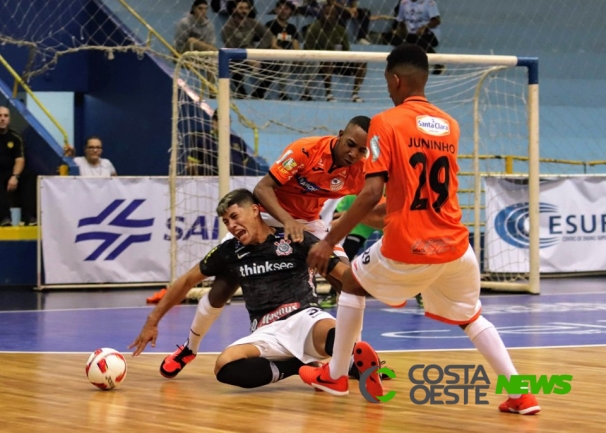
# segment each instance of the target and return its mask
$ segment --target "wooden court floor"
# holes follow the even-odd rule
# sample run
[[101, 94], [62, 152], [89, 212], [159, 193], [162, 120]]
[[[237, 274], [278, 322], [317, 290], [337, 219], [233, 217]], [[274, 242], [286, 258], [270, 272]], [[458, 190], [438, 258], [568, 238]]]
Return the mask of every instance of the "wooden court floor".
[[[117, 390], [101, 391], [89, 384], [84, 373], [87, 354], [0, 353], [0, 432], [265, 432], [513, 432], [606, 432], [606, 398], [603, 391], [606, 356], [606, 346], [524, 349], [510, 350], [520, 374], [573, 374], [572, 391], [565, 395], [539, 395], [542, 412], [532, 417], [500, 413], [496, 406], [505, 398], [494, 394], [496, 376], [475, 350], [417, 352], [389, 352], [380, 354], [396, 372], [397, 378], [384, 384], [398, 394], [388, 403], [372, 404], [361, 398], [356, 381], [350, 381], [350, 396], [334, 397], [308, 387], [296, 376], [275, 384], [254, 390], [243, 390], [218, 383], [212, 374], [215, 355], [201, 355], [176, 378], [168, 381], [157, 372], [163, 355], [146, 353], [137, 358], [128, 357], [128, 376]], [[408, 369], [415, 364], [429, 364], [428, 359], [437, 364], [484, 364], [493, 384], [487, 395], [489, 405], [414, 405], [408, 395], [412, 385], [408, 377]]]

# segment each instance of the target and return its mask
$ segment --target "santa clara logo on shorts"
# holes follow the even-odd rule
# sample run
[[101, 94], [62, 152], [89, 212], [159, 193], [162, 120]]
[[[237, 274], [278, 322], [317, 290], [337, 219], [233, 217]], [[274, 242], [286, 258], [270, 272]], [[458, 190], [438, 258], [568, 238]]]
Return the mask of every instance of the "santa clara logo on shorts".
[[342, 189], [344, 185], [344, 180], [341, 178], [333, 178], [331, 181], [330, 187], [331, 191], [338, 191]]
[[286, 256], [292, 254], [293, 250], [290, 244], [291, 240], [286, 240], [282, 239], [278, 242], [275, 242], [276, 247], [276, 254], [279, 256]]

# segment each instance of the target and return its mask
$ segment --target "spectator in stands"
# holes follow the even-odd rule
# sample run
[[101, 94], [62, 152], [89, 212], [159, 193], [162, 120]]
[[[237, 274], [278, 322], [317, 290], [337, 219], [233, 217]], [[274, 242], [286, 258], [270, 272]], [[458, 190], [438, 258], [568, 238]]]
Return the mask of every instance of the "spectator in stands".
[[35, 206], [31, 203], [35, 201], [35, 186], [33, 195], [31, 194], [31, 188], [27, 188], [22, 181], [27, 179], [21, 177], [25, 174], [25, 159], [23, 139], [16, 131], [9, 127], [10, 121], [10, 112], [8, 108], [4, 106], [0, 106], [0, 227], [8, 227], [12, 226], [12, 221], [10, 209], [10, 193], [15, 192], [19, 194], [22, 216], [22, 220], [25, 225], [36, 225]]
[[[221, 34], [223, 40], [226, 48], [267, 48], [279, 49], [276, 38], [271, 34], [265, 26], [256, 20], [249, 17], [251, 10], [251, 6], [248, 0], [238, 0], [231, 16], [222, 29]], [[244, 87], [245, 77], [245, 70], [257, 69], [261, 76], [265, 76], [271, 73], [271, 71], [265, 71], [260, 68], [260, 63], [255, 61], [245, 61], [241, 62], [231, 62], [232, 72], [231, 77], [235, 85], [234, 94], [235, 98], [243, 98], [247, 97], [247, 93]], [[265, 94], [265, 90], [258, 86], [253, 91], [251, 95], [253, 98], [260, 99], [264, 98]]]
[[[189, 13], [178, 22], [176, 27], [174, 45], [175, 49], [181, 54], [187, 51], [217, 51], [216, 42], [216, 37], [214, 25], [207, 17], [208, 5], [206, 0], [195, 0], [191, 8]], [[206, 78], [212, 84], [216, 83], [215, 74], [207, 68], [206, 73]], [[212, 88], [208, 92], [211, 98], [216, 97], [216, 89]]]
[[195, 0], [191, 8], [190, 12], [177, 23], [175, 33], [174, 47], [180, 53], [188, 51], [217, 51], [215, 29], [213, 24], [207, 17], [208, 5], [207, 0]]
[[[269, 21], [265, 24], [271, 33], [276, 39], [278, 47], [285, 50], [300, 49], [298, 29], [289, 21], [297, 7], [289, 0], [278, 0], [274, 10], [276, 15], [276, 19]], [[281, 62], [263, 64], [262, 68], [266, 70], [271, 70], [275, 72], [275, 76], [273, 77], [273, 81], [277, 81], [280, 91], [279, 100], [288, 100], [292, 99], [286, 94], [285, 76], [289, 71], [291, 65]], [[272, 78], [266, 76], [257, 87], [267, 90], [272, 81]]]
[[316, 0], [303, 0], [302, 4], [296, 7], [295, 15], [301, 15], [313, 17], [317, 18], [321, 15], [322, 11], [322, 4]]
[[86, 141], [84, 153], [85, 153], [85, 157], [75, 157], [75, 151], [73, 147], [68, 145], [64, 146], [64, 154], [68, 157], [74, 157], [74, 162], [79, 168], [81, 176], [90, 177], [109, 177], [118, 175], [110, 160], [102, 158], [101, 157], [103, 149], [101, 139], [97, 136], [90, 136]]
[[[397, 16], [394, 28], [393, 33], [387, 37], [389, 43], [395, 46], [397, 46], [405, 42], [415, 44], [424, 49], [426, 53], [436, 53], [435, 48], [439, 45], [441, 17], [435, 0], [400, 0], [395, 10]], [[436, 75], [442, 74], [445, 69], [445, 65], [435, 65], [432, 73]]]
[[358, 8], [358, 0], [328, 0], [327, 4], [332, 5], [337, 9], [339, 24], [345, 28], [347, 27], [347, 22], [351, 19], [357, 20], [358, 28], [356, 39], [358, 44], [367, 45], [371, 44], [368, 39], [369, 27], [371, 15], [370, 9]]
[[[304, 45], [304, 49], [309, 50], [350, 51], [350, 45], [346, 29], [338, 23], [338, 12], [334, 5], [326, 4], [323, 8], [322, 15], [310, 25], [305, 34]], [[363, 102], [359, 95], [359, 92], [366, 74], [366, 64], [362, 63], [336, 62], [338, 63], [322, 62], [319, 71], [323, 79], [326, 93], [326, 100], [330, 102], [335, 101], [331, 88], [332, 76], [333, 72], [338, 75], [354, 76], [354, 82], [351, 100], [353, 102]], [[304, 100], [313, 100], [309, 92], [309, 80], [305, 85], [305, 89], [301, 99]]]
[[[213, 11], [221, 16], [226, 17], [230, 17], [232, 14], [236, 6], [237, 0], [211, 0], [210, 5]], [[251, 10], [248, 16], [250, 18], [256, 18], [257, 11], [255, 9], [253, 0], [248, 0]]]
[[[218, 110], [215, 110], [212, 116], [210, 132], [202, 131], [191, 136], [190, 141], [190, 151], [188, 154], [185, 169], [186, 174], [196, 176], [207, 175], [218, 175], [217, 165], [218, 151]], [[249, 157], [247, 153], [246, 145], [242, 139], [232, 134], [230, 137], [231, 146], [230, 165], [230, 175], [258, 175], [260, 172], [260, 168], [254, 158]]]

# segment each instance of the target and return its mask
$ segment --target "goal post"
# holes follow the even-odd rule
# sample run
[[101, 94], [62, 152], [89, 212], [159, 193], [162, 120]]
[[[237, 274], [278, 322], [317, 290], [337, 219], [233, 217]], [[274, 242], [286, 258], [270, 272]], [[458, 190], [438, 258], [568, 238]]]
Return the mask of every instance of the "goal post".
[[[427, 97], [433, 103], [451, 114], [462, 126], [459, 152], [460, 178], [459, 200], [463, 211], [463, 219], [473, 236], [473, 245], [482, 269], [482, 288], [539, 293], [539, 186], [538, 59], [516, 56], [428, 54], [430, 65], [446, 65], [446, 73], [438, 76], [431, 75], [426, 90]], [[173, 177], [184, 176], [178, 162], [188, 150], [183, 138], [197, 127], [195, 118], [181, 119], [186, 105], [214, 105], [218, 111], [217, 197], [225, 194], [233, 187], [234, 177], [229, 175], [234, 163], [230, 159], [230, 141], [235, 133], [243, 137], [255, 149], [255, 153], [273, 162], [292, 140], [303, 136], [337, 134], [349, 118], [359, 115], [372, 116], [392, 106], [387, 94], [383, 73], [388, 52], [362, 52], [246, 49], [220, 49], [218, 54], [185, 53], [179, 60], [175, 72], [173, 103], [181, 107], [174, 110], [172, 151], [176, 161]], [[484, 176], [515, 174], [524, 178], [519, 188], [525, 190], [528, 213], [527, 220], [521, 222], [528, 237], [528, 246], [521, 259], [517, 253], [486, 248], [487, 219], [495, 217], [487, 213]], [[323, 63], [365, 65], [366, 75], [360, 94], [364, 102], [342, 104], [324, 100], [326, 84], [322, 82], [318, 67]], [[248, 90], [264, 79], [260, 69], [284, 64], [290, 65], [288, 74], [272, 73], [268, 96], [289, 91], [289, 100], [269, 96], [260, 101], [232, 94], [234, 71], [243, 76]], [[188, 100], [185, 89], [195, 94], [202, 92], [190, 70], [203, 67], [212, 70], [218, 78], [217, 101]], [[333, 78], [332, 87], [338, 101], [345, 100], [352, 88], [352, 77]], [[188, 246], [174, 240], [174, 269], [184, 263], [193, 263], [194, 257], [187, 254]], [[517, 271], [503, 270], [489, 264], [488, 252], [499, 255], [499, 261], [524, 260]], [[310, 87], [314, 101], [304, 102], [302, 96]], [[238, 122], [231, 123], [230, 112], [236, 110]], [[517, 160], [517, 171], [513, 172], [508, 161]], [[179, 205], [175, 203], [174, 214], [179, 214]], [[252, 179], [246, 186], [252, 189], [255, 183]], [[219, 238], [224, 230], [223, 225], [219, 224]], [[179, 195], [177, 185], [171, 194]], [[248, 119], [244, 126], [242, 118]]]

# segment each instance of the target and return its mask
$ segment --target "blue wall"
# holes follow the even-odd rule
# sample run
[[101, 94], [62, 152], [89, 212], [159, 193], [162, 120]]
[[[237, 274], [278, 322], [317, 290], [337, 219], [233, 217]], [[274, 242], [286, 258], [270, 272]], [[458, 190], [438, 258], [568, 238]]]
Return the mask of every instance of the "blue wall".
[[[39, 3], [33, 6], [30, 2], [15, 0], [9, 0], [4, 8], [15, 12], [2, 17], [2, 32], [16, 40], [24, 39], [36, 42], [38, 48], [46, 45], [53, 47], [42, 51], [36, 50], [32, 69], [39, 69], [40, 65], [47, 64], [53, 58], [56, 51], [71, 47], [76, 43], [72, 39], [71, 35], [81, 35], [80, 27], [89, 15], [88, 10], [84, 7], [88, 2], [84, 0], [75, 0], [61, 3], [61, 8], [54, 7], [50, 4], [45, 8]], [[27, 83], [36, 90], [43, 91], [87, 91], [87, 74], [86, 59], [87, 53], [84, 51], [60, 57], [60, 61], [40, 75], [34, 77]], [[2, 54], [9, 63], [19, 74], [23, 73], [29, 61], [30, 49], [27, 45], [19, 46], [4, 44], [2, 48]], [[4, 68], [0, 66], [0, 79], [12, 84], [12, 78]], [[36, 13], [32, 13], [32, 8], [36, 8]], [[48, 23], [54, 23], [51, 28]]]
[[[108, 60], [103, 53], [94, 51], [89, 54], [89, 65], [92, 71], [98, 71], [90, 74], [89, 91], [77, 101], [77, 110], [80, 114], [80, 124], [75, 126], [78, 133], [76, 140], [81, 146], [88, 135], [99, 135], [104, 143], [104, 157], [110, 158], [120, 175], [166, 175], [168, 171], [168, 161], [171, 132], [171, 109], [172, 81], [170, 75], [162, 69], [148, 56], [138, 59], [136, 55], [131, 53], [116, 53], [114, 60]], [[77, 152], [82, 155], [82, 149]]]
[[10, 127], [21, 133], [25, 143], [25, 148], [26, 166], [37, 174], [46, 175], [54, 175], [58, 174], [58, 169], [60, 165], [67, 164], [71, 174], [78, 174], [78, 169], [70, 158], [63, 158], [63, 152], [62, 148], [27, 109], [23, 103], [18, 99], [12, 98], [12, 92], [7, 83], [0, 80], [0, 105], [8, 106], [11, 111], [11, 122]]
[[10, 241], [2, 240], [0, 243], [0, 255], [4, 258], [0, 264], [0, 286], [27, 286], [32, 287], [37, 284], [37, 240], [21, 240]]
[[[166, 175], [168, 170], [168, 151], [170, 147], [172, 78], [168, 70], [148, 55], [140, 57], [132, 52], [114, 54], [114, 59], [110, 61], [103, 51], [92, 50], [61, 56], [60, 61], [42, 75], [34, 77], [28, 83], [34, 91], [76, 91], [75, 114], [75, 146], [78, 154], [83, 154], [83, 141], [87, 136], [98, 135], [104, 140], [104, 156], [112, 161], [120, 175]], [[97, 45], [110, 46], [134, 43], [127, 33], [121, 30], [119, 21], [112, 18], [108, 10], [94, 1], [74, 0], [65, 10], [57, 11], [50, 7], [45, 9], [45, 13], [26, 15], [33, 18], [28, 27], [45, 26], [46, 13], [59, 15], [51, 17], [55, 21], [55, 28], [63, 27], [74, 36], [79, 35], [83, 24], [82, 32]], [[2, 54], [18, 73], [22, 73], [28, 60], [29, 51], [24, 47], [7, 46]], [[64, 48], [72, 44], [71, 36], [63, 32], [55, 32], [52, 45]], [[36, 57], [35, 64], [37, 68], [55, 53], [51, 50], [46, 50]], [[0, 78], [11, 82], [6, 70], [0, 67]], [[19, 11], [26, 2], [11, 1]], [[19, 23], [15, 21], [14, 36], [19, 37]], [[38, 172], [49, 173], [49, 167]], [[46, 43], [41, 35], [42, 45]]]

